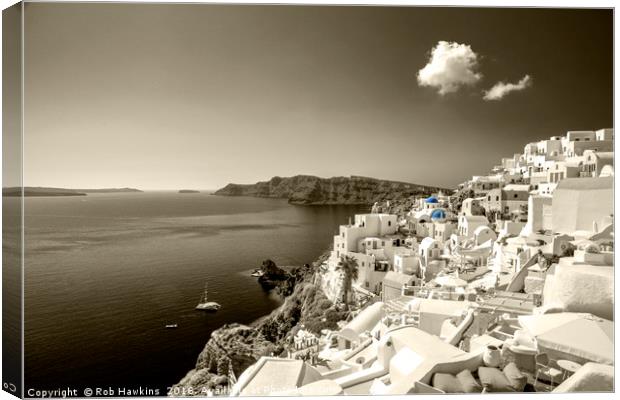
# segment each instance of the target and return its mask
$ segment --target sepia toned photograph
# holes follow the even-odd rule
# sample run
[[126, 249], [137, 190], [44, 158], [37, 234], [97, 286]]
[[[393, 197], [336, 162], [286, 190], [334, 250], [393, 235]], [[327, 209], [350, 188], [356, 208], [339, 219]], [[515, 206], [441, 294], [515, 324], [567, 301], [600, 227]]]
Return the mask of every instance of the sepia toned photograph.
[[379, 5], [246, 4], [24, 1], [5, 8], [2, 15], [3, 126], [2, 141], [3, 391], [21, 398], [404, 395], [513, 393], [614, 393], [614, 8]]

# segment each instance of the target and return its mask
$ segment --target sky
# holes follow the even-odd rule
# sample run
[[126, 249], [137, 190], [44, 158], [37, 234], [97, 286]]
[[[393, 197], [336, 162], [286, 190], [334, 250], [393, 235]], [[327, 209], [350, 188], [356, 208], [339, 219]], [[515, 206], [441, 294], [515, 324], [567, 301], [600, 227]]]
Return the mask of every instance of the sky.
[[613, 126], [613, 23], [611, 10], [588, 10], [303, 6], [258, 6], [178, 4], [111, 4], [25, 3], [24, 181], [26, 185], [77, 188], [130, 187], [145, 189], [215, 189], [230, 183], [251, 183], [277, 176], [308, 174], [324, 177], [357, 175], [447, 187], [451, 187], [473, 175], [486, 173], [504, 157], [520, 152], [526, 143], [563, 134], [569, 130], [591, 130]]

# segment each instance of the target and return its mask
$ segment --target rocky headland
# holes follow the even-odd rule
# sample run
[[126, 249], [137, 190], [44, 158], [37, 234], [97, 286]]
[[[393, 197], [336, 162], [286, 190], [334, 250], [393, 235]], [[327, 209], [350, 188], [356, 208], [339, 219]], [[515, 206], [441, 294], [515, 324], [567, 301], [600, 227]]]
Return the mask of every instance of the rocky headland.
[[[141, 190], [130, 188], [115, 188], [93, 189], [72, 189], [45, 187], [23, 187], [23, 195], [26, 197], [45, 197], [68, 196], [85, 196], [89, 193], [117, 193], [138, 192], [142, 192]], [[3, 196], [10, 197], [17, 197], [22, 195], [22, 187], [7, 187], [3, 189]]]
[[298, 327], [303, 324], [306, 329], [317, 334], [323, 329], [337, 329], [337, 322], [348, 318], [348, 311], [339, 309], [328, 300], [315, 281], [315, 273], [320, 264], [326, 258], [325, 254], [313, 264], [295, 268], [288, 272], [278, 268], [271, 260], [266, 260], [260, 268], [265, 272], [262, 286], [266, 282], [284, 296], [283, 304], [266, 317], [249, 326], [235, 323], [225, 325], [213, 332], [205, 347], [198, 357], [195, 367], [171, 389], [171, 394], [196, 395], [204, 395], [206, 390], [217, 392], [224, 389], [228, 384], [230, 367], [237, 377], [246, 369], [257, 361], [261, 356], [280, 355], [285, 349], [287, 341], [291, 340]]
[[[265, 290], [274, 290], [284, 298], [283, 304], [267, 316], [258, 320], [250, 326], [235, 323], [225, 325], [213, 332], [192, 370], [172, 388], [170, 395], [204, 395], [206, 390], [224, 394], [228, 383], [230, 367], [236, 378], [263, 356], [282, 354], [300, 326], [318, 335], [324, 329], [338, 330], [338, 322], [349, 319], [349, 312], [333, 304], [322, 291], [317, 277], [319, 267], [329, 256], [328, 250], [310, 265], [286, 269], [279, 267], [271, 260], [265, 260], [257, 270], [261, 272], [258, 282]], [[416, 195], [425, 195], [441, 189], [431, 187], [357, 177], [325, 179], [299, 176], [291, 178], [274, 178], [268, 182], [261, 182], [255, 185], [229, 185], [214, 193], [219, 195], [288, 198], [291, 203], [302, 204], [374, 204], [374, 212], [389, 212], [403, 215], [411, 209]], [[342, 182], [344, 188], [353, 186], [358, 188], [354, 195], [346, 197], [340, 195], [340, 188], [336, 182]], [[308, 191], [308, 187], [314, 185], [315, 189]], [[328, 184], [323, 181], [333, 181]]]
[[232, 183], [216, 191], [214, 195], [235, 196], [246, 196], [288, 199], [289, 203], [304, 205], [335, 205], [339, 204], [366, 205], [390, 199], [408, 198], [412, 196], [428, 194], [442, 190], [442, 188], [403, 182], [390, 181], [358, 176], [323, 178], [306, 175], [299, 175], [291, 177], [273, 177], [268, 181], [264, 181], [253, 184], [236, 184]]

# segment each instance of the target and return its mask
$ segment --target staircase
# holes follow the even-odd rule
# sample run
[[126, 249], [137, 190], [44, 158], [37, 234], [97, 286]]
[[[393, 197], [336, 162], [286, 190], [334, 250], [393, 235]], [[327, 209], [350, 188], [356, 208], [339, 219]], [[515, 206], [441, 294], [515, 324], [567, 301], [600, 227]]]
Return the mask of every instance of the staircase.
[[385, 310], [386, 314], [394, 312], [404, 312], [406, 306], [410, 301], [414, 299], [414, 297], [406, 296], [401, 296], [390, 300], [385, 303]]

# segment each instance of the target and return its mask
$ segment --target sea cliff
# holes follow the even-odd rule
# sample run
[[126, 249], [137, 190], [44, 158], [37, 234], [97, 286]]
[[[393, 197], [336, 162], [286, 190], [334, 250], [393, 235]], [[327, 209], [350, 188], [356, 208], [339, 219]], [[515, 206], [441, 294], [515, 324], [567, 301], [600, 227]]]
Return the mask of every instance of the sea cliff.
[[268, 181], [264, 181], [253, 184], [236, 184], [232, 183], [216, 191], [214, 195], [235, 196], [246, 196], [276, 198], [286, 198], [290, 203], [304, 205], [369, 204], [390, 199], [406, 198], [416, 195], [429, 194], [443, 189], [441, 188], [409, 183], [384, 180], [358, 176], [323, 178], [306, 175], [298, 175], [291, 177], [274, 177]]
[[[337, 329], [337, 322], [347, 318], [348, 311], [340, 310], [327, 299], [315, 281], [315, 274], [326, 253], [310, 266], [298, 267], [289, 272], [285, 280], [273, 276], [273, 281], [283, 282], [281, 293], [289, 292], [281, 306], [251, 326], [234, 323], [226, 325], [212, 332], [211, 336], [197, 360], [195, 367], [171, 389], [169, 396], [205, 396], [207, 390], [217, 393], [227, 387], [231, 367], [236, 378], [263, 355], [280, 355], [285, 349], [287, 342], [302, 323], [307, 330], [319, 334], [322, 329]], [[264, 262], [263, 267], [271, 263]]]

